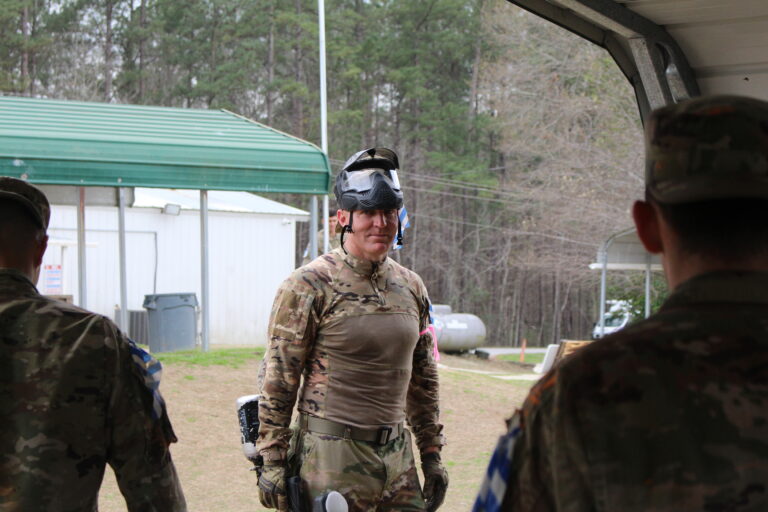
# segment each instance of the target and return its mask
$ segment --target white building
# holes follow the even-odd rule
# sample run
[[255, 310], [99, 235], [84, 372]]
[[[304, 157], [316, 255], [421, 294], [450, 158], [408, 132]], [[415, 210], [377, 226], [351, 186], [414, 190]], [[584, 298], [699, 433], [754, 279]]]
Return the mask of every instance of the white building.
[[[209, 191], [210, 344], [265, 345], [267, 324], [273, 299], [278, 286], [294, 270], [296, 221], [308, 221], [307, 212], [245, 192]], [[145, 294], [180, 293], [194, 292], [200, 302], [201, 286], [199, 192], [195, 190], [136, 189], [133, 204], [126, 211], [127, 278], [128, 310], [142, 310]], [[114, 319], [120, 299], [118, 229], [118, 208], [111, 206], [87, 206], [86, 211], [86, 308]], [[50, 238], [38, 286], [41, 293], [71, 295], [78, 305], [77, 222], [77, 206], [53, 204], [51, 221], [48, 232]]]

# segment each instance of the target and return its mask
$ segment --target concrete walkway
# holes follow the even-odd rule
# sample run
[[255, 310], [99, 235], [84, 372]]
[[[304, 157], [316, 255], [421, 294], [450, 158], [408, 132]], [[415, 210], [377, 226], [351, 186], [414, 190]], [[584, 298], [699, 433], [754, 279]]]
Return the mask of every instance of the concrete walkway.
[[[475, 349], [478, 351], [482, 351], [488, 353], [492, 358], [499, 355], [514, 354], [518, 354], [522, 351], [520, 347], [482, 347]], [[526, 354], [539, 353], [546, 353], [546, 348], [534, 347], [526, 348]]]
[[460, 368], [447, 366], [441, 363], [438, 363], [438, 368], [447, 370], [467, 373], [487, 375], [491, 377], [506, 380], [510, 380], [533, 381], [538, 380], [541, 376], [541, 374], [533, 373], [511, 374], [495, 371], [480, 370]]

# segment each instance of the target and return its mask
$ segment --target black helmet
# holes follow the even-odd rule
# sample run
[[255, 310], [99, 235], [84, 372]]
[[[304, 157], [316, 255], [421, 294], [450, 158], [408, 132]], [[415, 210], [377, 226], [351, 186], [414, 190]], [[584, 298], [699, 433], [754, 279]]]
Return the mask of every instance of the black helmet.
[[400, 209], [403, 204], [403, 197], [397, 175], [399, 165], [397, 156], [394, 151], [386, 148], [371, 148], [359, 152], [350, 157], [336, 177], [334, 192], [338, 204], [341, 209], [350, 211], [361, 210], [377, 210]]

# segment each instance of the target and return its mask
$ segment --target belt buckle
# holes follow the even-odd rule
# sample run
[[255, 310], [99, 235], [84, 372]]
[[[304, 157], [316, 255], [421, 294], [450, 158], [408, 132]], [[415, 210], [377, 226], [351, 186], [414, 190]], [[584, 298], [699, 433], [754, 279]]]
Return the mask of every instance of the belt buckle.
[[377, 440], [378, 444], [383, 445], [389, 442], [393, 428], [389, 426], [385, 426], [379, 428], [377, 436]]

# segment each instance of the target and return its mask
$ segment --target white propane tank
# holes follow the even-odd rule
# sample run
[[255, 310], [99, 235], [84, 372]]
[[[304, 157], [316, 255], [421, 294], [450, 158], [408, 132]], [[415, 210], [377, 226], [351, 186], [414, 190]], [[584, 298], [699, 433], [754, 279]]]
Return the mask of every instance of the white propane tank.
[[447, 352], [459, 352], [468, 351], [479, 347], [486, 341], [486, 328], [482, 320], [475, 315], [464, 313], [452, 313], [449, 305], [433, 305], [433, 315], [439, 350]]

